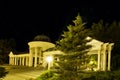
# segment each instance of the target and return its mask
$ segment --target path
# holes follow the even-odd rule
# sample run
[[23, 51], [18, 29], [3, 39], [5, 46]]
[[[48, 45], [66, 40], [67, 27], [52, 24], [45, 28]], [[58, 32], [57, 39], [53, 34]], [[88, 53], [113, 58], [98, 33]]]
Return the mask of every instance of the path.
[[40, 75], [43, 70], [42, 70], [39, 68], [35, 68], [31, 67], [33, 68], [28, 67], [18, 66], [7, 66], [7, 69], [9, 72], [5, 77], [3, 80], [29, 80], [37, 78], [39, 75], [40, 77]]

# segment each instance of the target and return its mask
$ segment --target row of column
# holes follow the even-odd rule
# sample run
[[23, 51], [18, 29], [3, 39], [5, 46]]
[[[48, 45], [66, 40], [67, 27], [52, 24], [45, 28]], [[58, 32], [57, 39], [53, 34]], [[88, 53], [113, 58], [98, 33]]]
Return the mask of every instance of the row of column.
[[29, 56], [23, 56], [21, 57], [19, 56], [14, 55], [8, 58], [11, 58], [9, 60], [9, 64], [12, 65], [18, 65], [29, 66]]
[[[42, 63], [42, 53], [40, 48], [38, 47], [32, 47], [28, 50], [30, 51], [29, 54], [29, 66], [31, 67], [32, 66], [37, 67], [38, 64]], [[34, 64], [33, 62], [34, 60]]]
[[42, 55], [41, 48], [37, 47], [30, 47], [29, 52], [30, 53], [26, 55], [22, 54], [24, 55], [20, 54], [22, 55], [15, 55], [11, 52], [10, 51], [9, 60], [9, 64], [12, 65], [24, 65], [22, 66], [26, 65], [25, 66], [33, 67], [31, 66], [37, 67], [38, 64], [42, 63], [42, 58], [43, 56]]
[[103, 45], [102, 43], [100, 50], [98, 50], [98, 70], [102, 71], [106, 71], [106, 70], [110, 71], [111, 61], [111, 54], [112, 46], [115, 44], [111, 43], [104, 43]]

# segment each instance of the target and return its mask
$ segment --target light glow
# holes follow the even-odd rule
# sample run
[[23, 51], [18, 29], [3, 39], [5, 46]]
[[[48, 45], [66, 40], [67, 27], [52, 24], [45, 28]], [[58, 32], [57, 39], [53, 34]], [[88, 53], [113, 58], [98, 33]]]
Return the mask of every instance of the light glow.
[[48, 63], [48, 70], [50, 70], [51, 64], [52, 60], [53, 62], [53, 57], [52, 56], [48, 56], [47, 55], [46, 60]]
[[53, 57], [51, 56], [47, 56], [46, 59], [47, 62], [49, 63], [53, 61]]

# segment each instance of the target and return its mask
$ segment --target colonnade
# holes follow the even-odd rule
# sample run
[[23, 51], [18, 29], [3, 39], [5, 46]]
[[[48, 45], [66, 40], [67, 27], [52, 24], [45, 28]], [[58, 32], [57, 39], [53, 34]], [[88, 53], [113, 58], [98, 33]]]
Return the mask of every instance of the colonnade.
[[[29, 47], [29, 53], [26, 54], [22, 54], [16, 55], [11, 52], [10, 51], [9, 58], [9, 64], [12, 65], [20, 65], [32, 67], [33, 65], [33, 67], [37, 67], [39, 65], [43, 65], [44, 58], [43, 55], [43, 51], [44, 51], [55, 46], [54, 44], [48, 42], [34, 41], [35, 42], [30, 42], [28, 43]], [[102, 43], [101, 47], [98, 49], [98, 48], [95, 50], [99, 52], [95, 53], [98, 55], [98, 64], [97, 66], [98, 70], [102, 71], [106, 71], [106, 70], [110, 71], [111, 61], [111, 55], [112, 45], [113, 47], [114, 43]]]
[[12, 65], [20, 65], [32, 67], [32, 66], [37, 67], [38, 64], [42, 63], [42, 57], [41, 53], [42, 55], [40, 48], [38, 47], [33, 47], [31, 48], [30, 46], [30, 53], [28, 54], [23, 54], [15, 55], [11, 52], [10, 51], [9, 60], [9, 64]]
[[50, 48], [55, 47], [55, 44], [49, 42], [39, 41], [33, 41], [28, 43], [29, 47], [29, 67], [33, 66], [36, 67], [39, 65], [42, 65], [43, 63], [43, 51], [44, 51]]
[[14, 55], [11, 51], [10, 53], [9, 57], [10, 55], [9, 60], [9, 64], [12, 65], [16, 65], [29, 66], [29, 54], [21, 55]]
[[31, 67], [32, 66], [37, 67], [37, 65], [42, 64], [43, 59], [42, 58], [43, 56], [42, 51], [40, 47], [30, 47], [29, 52], [30, 50], [29, 57], [29, 66]]
[[99, 48], [97, 55], [98, 53], [98, 66], [97, 64], [98, 70], [103, 71], [107, 71], [105, 70], [110, 71], [111, 61], [111, 54], [112, 46], [115, 44], [113, 43], [104, 43], [103, 45], [102, 43], [100, 50]]
[[11, 52], [10, 51], [9, 58], [9, 64], [12, 65], [20, 65], [32, 67], [33, 65], [33, 67], [37, 67], [38, 65], [42, 65], [43, 61], [43, 51], [44, 51], [55, 46], [55, 44], [47, 42], [39, 41], [33, 41], [28, 43], [29, 47], [29, 53], [25, 54], [21, 54], [15, 55]]

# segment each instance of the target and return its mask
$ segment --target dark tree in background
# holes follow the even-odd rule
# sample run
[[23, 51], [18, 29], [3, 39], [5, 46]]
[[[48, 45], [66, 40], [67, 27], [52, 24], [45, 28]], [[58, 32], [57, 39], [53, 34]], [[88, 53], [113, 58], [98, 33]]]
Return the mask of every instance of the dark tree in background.
[[77, 78], [79, 74], [79, 72], [85, 69], [86, 68], [85, 63], [89, 61], [89, 59], [88, 55], [85, 54], [89, 51], [90, 46], [91, 47], [90, 45], [86, 45], [86, 43], [90, 42], [90, 40], [86, 39], [89, 35], [90, 33], [88, 29], [85, 29], [85, 23], [82, 22], [82, 19], [80, 15], [78, 13], [78, 17], [77, 15], [76, 20], [73, 20], [73, 21], [75, 25], [71, 25], [67, 26], [67, 28], [68, 30], [63, 32], [62, 36], [61, 34], [61, 38], [58, 42], [57, 40], [57, 49], [58, 49], [64, 52], [65, 54], [57, 56], [59, 57], [59, 61], [55, 62], [59, 65], [54, 66], [58, 68], [59, 66], [59, 69], [57, 71], [62, 74], [60, 74], [60, 78], [63, 80], [78, 80]]
[[112, 69], [119, 69], [120, 67], [120, 50], [119, 52], [120, 46], [120, 22], [113, 21], [112, 23], [106, 23], [102, 20], [101, 20], [97, 23], [93, 23], [91, 29], [92, 33], [93, 33], [92, 37], [98, 40], [105, 42], [110, 42], [114, 43], [114, 46], [112, 52]]
[[3, 78], [8, 74], [8, 70], [7, 72], [6, 69], [3, 67], [0, 67], [0, 76], [0, 80], [3, 80], [1, 78]]
[[14, 39], [12, 38], [10, 39], [0, 39], [0, 64], [7, 63], [8, 63], [8, 59], [9, 57], [8, 56], [10, 52], [11, 51], [15, 51], [16, 47], [16, 43]]

